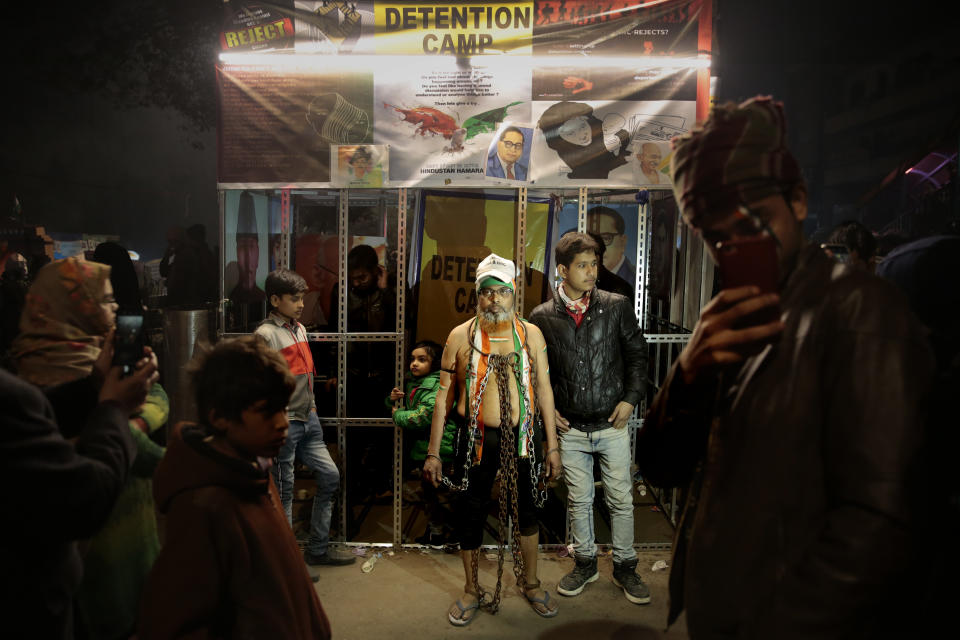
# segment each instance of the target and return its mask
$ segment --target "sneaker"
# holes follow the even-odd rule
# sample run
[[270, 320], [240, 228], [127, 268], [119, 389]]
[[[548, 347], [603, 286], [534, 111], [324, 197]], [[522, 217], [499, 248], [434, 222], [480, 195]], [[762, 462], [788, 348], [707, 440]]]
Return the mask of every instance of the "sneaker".
[[314, 554], [307, 551], [304, 552], [304, 559], [306, 563], [312, 566], [323, 565], [344, 565], [353, 564], [356, 560], [356, 556], [349, 552], [328, 548], [324, 554]]
[[567, 596], [575, 596], [580, 594], [588, 583], [594, 582], [599, 578], [599, 574], [596, 557], [588, 558], [583, 558], [575, 556], [575, 566], [573, 570], [559, 581], [557, 588], [558, 593]]
[[432, 532], [427, 530], [424, 534], [414, 540], [417, 544], [424, 545], [436, 550], [441, 550], [449, 541], [447, 536], [439, 532]]
[[635, 571], [637, 564], [637, 558], [627, 562], [621, 563], [614, 562], [613, 580], [615, 585], [622, 588], [627, 599], [634, 604], [648, 604], [651, 600], [649, 589], [642, 581], [640, 577]]

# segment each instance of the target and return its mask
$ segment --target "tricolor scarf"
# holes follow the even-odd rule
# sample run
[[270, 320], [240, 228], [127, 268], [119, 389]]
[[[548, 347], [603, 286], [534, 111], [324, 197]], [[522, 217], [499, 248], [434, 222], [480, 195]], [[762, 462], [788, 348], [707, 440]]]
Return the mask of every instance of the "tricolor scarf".
[[[483, 391], [492, 372], [488, 365], [490, 350], [490, 337], [480, 326], [478, 321], [474, 320], [472, 332], [469, 339], [473, 348], [470, 361], [466, 374], [466, 387], [470, 391], [469, 404], [470, 415], [475, 418], [477, 431], [475, 435], [475, 463], [479, 465], [482, 455], [484, 430], [483, 415]], [[526, 332], [519, 318], [514, 316], [513, 327], [514, 353], [519, 355], [520, 369], [519, 376], [515, 376], [520, 402], [519, 420], [518, 455], [523, 458], [533, 455], [534, 449], [534, 394], [531, 381], [531, 360], [525, 347], [526, 339]], [[480, 336], [480, 344], [475, 340], [478, 332]], [[513, 426], [501, 424], [501, 428], [509, 428]]]

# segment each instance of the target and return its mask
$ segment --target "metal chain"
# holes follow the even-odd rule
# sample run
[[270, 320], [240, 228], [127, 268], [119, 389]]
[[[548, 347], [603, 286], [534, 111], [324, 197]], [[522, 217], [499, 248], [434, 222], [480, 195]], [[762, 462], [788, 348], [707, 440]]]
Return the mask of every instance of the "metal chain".
[[[547, 499], [547, 483], [542, 464], [537, 462], [536, 454], [531, 451], [530, 462], [530, 481], [535, 508], [542, 508]], [[531, 379], [531, 388], [537, 390], [537, 368], [527, 341], [524, 341], [523, 348], [526, 352], [530, 363]], [[536, 425], [540, 418], [540, 409], [538, 403], [528, 401], [526, 405], [531, 407], [533, 411], [532, 425]], [[534, 441], [534, 447], [540, 444]], [[523, 392], [526, 398], [526, 391], [524, 387]]]
[[[478, 426], [478, 418], [480, 406], [479, 400], [483, 396], [491, 371], [489, 367], [480, 383], [476, 399], [468, 421], [469, 436], [466, 454], [463, 465], [463, 477], [459, 485], [455, 484], [445, 475], [441, 475], [441, 480], [445, 486], [456, 491], [466, 491], [469, 485], [468, 473], [473, 461], [473, 452], [476, 437], [479, 431]], [[466, 370], [466, 380], [470, 379], [472, 375], [472, 363], [468, 363]], [[472, 345], [476, 330], [476, 323], [474, 323], [474, 332], [470, 339]], [[466, 396], [470, 401], [470, 395]]]
[[[498, 611], [501, 599], [504, 552], [507, 537], [506, 530], [508, 519], [508, 510], [513, 523], [513, 537], [512, 554], [514, 561], [514, 575], [518, 585], [525, 585], [525, 569], [522, 555], [518, 508], [519, 503], [516, 445], [512, 424], [512, 410], [510, 398], [508, 367], [515, 370], [518, 354], [514, 352], [504, 355], [490, 354], [487, 368], [495, 370], [500, 398], [500, 478], [498, 532], [498, 554], [497, 581], [493, 596], [489, 604], [484, 605], [492, 614]], [[483, 602], [487, 594], [479, 585], [478, 576], [478, 561], [474, 565], [473, 581], [478, 590], [479, 601]]]

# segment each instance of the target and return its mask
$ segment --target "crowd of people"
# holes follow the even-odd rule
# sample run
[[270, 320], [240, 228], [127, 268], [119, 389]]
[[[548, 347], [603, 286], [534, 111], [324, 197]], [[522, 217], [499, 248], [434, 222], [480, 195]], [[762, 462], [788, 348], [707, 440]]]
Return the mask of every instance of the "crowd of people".
[[[783, 106], [766, 97], [717, 107], [702, 125], [673, 142], [671, 177], [681, 214], [717, 262], [726, 247], [763, 240], [775, 246], [776, 261], [751, 284], [721, 283], [659, 389], [649, 388], [647, 348], [629, 296], [602, 289], [607, 232], [565, 233], [554, 248], [559, 281], [548, 299], [523, 320], [516, 307], [517, 266], [492, 252], [476, 267], [476, 315], [451, 330], [443, 346], [426, 338], [414, 343], [404, 383], [391, 389], [387, 365], [348, 373], [368, 377], [363, 393], [382, 393], [396, 425], [411, 434], [408, 467], [420, 468], [428, 527], [417, 542], [436, 548], [459, 548], [464, 576], [463, 593], [446, 609], [447, 622], [460, 628], [501, 607], [504, 552], [510, 547], [516, 584], [534, 614], [548, 619], [561, 613], [562, 598], [580, 597], [600, 576], [593, 507], [598, 483], [611, 516], [613, 584], [629, 602], [643, 606], [653, 599], [638, 570], [629, 421], [642, 401], [651, 399], [634, 455], [646, 482], [683, 491], [671, 566], [668, 625], [685, 611], [690, 638], [831, 638], [905, 636], [949, 609], [948, 586], [958, 565], [952, 537], [959, 521], [957, 482], [947, 470], [957, 443], [947, 401], [958, 389], [957, 293], [937, 285], [957, 272], [958, 238], [929, 238], [878, 251], [873, 233], [846, 222], [821, 244], [803, 237], [808, 198], [799, 166], [786, 146]], [[88, 260], [69, 258], [46, 264], [29, 281], [24, 263], [9, 256], [2, 279], [6, 371], [0, 368], [0, 464], [6, 520], [0, 531], [0, 601], [5, 635], [41, 638], [329, 638], [332, 630], [306, 567], [352, 564], [356, 558], [330, 542], [332, 503], [342, 476], [324, 440], [313, 389], [316, 368], [302, 317], [308, 285], [299, 273], [278, 267], [264, 281], [267, 314], [251, 336], [222, 340], [190, 364], [198, 418], [170, 428], [165, 448], [150, 437], [166, 422], [169, 406], [150, 347], [125, 368], [115, 361], [116, 314], [144, 310], [128, 252], [107, 242]], [[396, 304], [372, 253], [358, 248], [349, 255], [349, 331], [389, 331]], [[538, 572], [539, 515], [549, 481], [562, 479], [567, 488], [572, 548], [569, 570], [555, 586], [541, 583]], [[302, 552], [291, 529], [295, 461], [310, 469], [316, 482], [308, 539]], [[499, 504], [498, 569], [495, 588], [481, 586], [478, 569], [484, 525], [494, 499]], [[169, 255], [182, 267], [201, 254], [197, 232]], [[19, 305], [17, 328], [8, 330], [7, 305]], [[937, 556], [932, 569], [916, 561], [920, 551]], [[162, 547], [156, 511], [166, 516]]]

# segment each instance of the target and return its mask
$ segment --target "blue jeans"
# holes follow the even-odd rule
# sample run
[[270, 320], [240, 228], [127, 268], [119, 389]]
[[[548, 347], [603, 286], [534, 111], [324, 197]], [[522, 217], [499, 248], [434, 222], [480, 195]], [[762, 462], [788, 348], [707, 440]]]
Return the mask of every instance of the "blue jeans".
[[278, 463], [276, 470], [282, 505], [288, 520], [292, 527], [292, 505], [294, 486], [294, 461], [296, 457], [313, 472], [317, 483], [316, 495], [313, 502], [309, 538], [305, 549], [312, 554], [321, 555], [327, 552], [332, 512], [332, 501], [339, 487], [340, 475], [324, 441], [322, 427], [315, 412], [311, 412], [307, 421], [290, 420], [286, 443], [278, 454]]
[[630, 446], [628, 428], [617, 429], [611, 427], [588, 433], [573, 428], [558, 436], [565, 480], [568, 488], [568, 508], [571, 520], [571, 531], [576, 556], [583, 558], [594, 558], [597, 551], [594, 526], [594, 504], [595, 491], [593, 470], [595, 454], [599, 456], [604, 495], [611, 519], [613, 558], [615, 562], [620, 563], [636, 559], [636, 552], [633, 547], [634, 523]]

